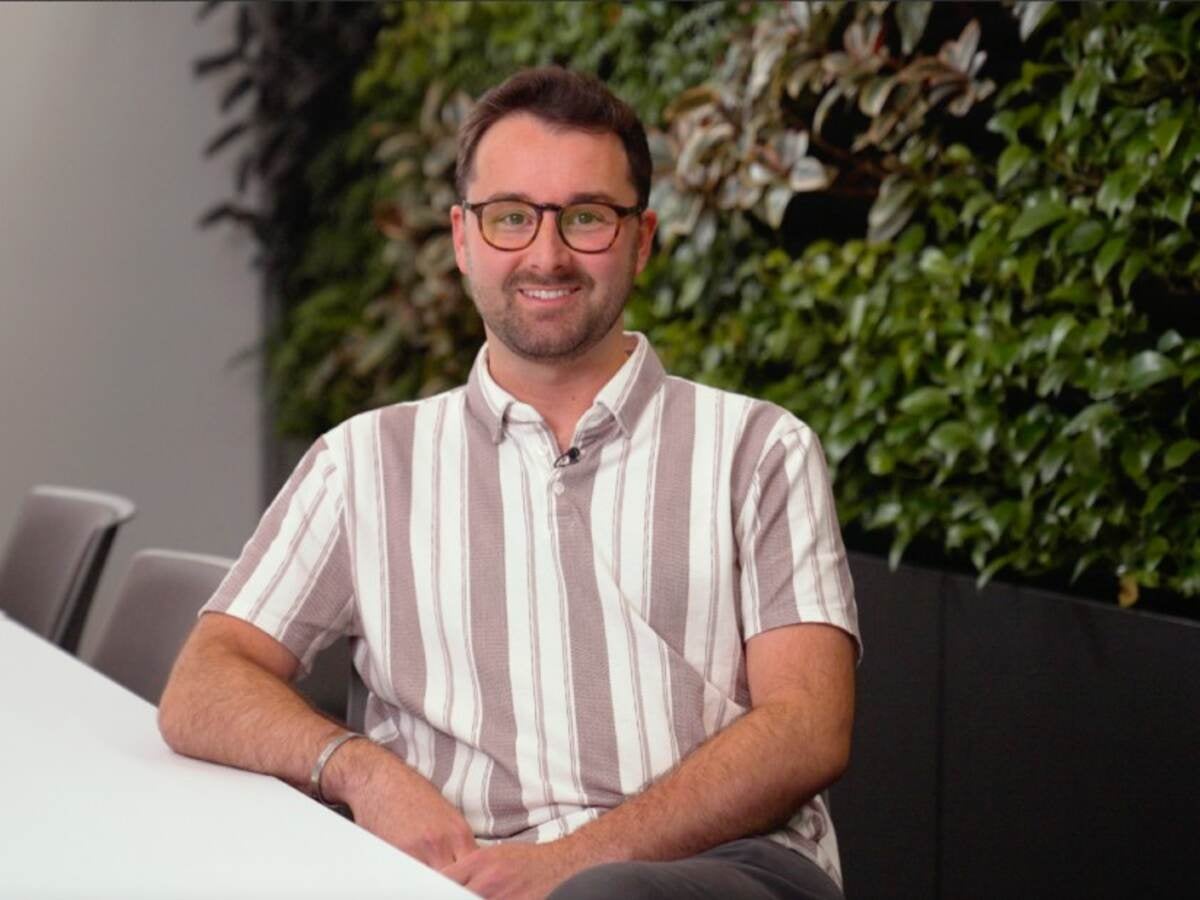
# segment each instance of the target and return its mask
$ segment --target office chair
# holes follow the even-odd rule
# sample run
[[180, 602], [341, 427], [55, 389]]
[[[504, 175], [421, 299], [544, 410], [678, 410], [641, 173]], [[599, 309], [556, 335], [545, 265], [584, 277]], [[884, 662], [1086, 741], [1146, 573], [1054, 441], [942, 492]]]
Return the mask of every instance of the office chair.
[[75, 652], [103, 568], [119, 527], [133, 516], [137, 507], [126, 498], [111, 494], [58, 486], [37, 485], [26, 496], [0, 566], [0, 609], [9, 617], [71, 652]]
[[180, 648], [193, 627], [200, 609], [216, 590], [234, 561], [221, 557], [158, 549], [139, 551], [132, 559], [111, 614], [88, 660], [93, 667], [150, 702], [157, 704]]

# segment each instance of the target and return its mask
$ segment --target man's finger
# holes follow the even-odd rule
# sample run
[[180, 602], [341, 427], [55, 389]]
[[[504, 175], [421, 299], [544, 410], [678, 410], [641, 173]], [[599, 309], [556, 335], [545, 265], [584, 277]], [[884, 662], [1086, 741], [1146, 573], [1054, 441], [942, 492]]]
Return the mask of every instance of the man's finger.
[[458, 840], [454, 841], [451, 848], [455, 859], [460, 860], [465, 858], [481, 850], [475, 839], [473, 834], [463, 836]]
[[459, 859], [449, 864], [439, 868], [439, 871], [448, 878], [460, 884], [465, 885], [469, 879], [474, 870], [474, 866], [472, 861], [469, 856]]
[[431, 866], [439, 870], [467, 856], [467, 845], [462, 841], [457, 833], [449, 832], [437, 836], [431, 839], [430, 846]]
[[424, 864], [439, 871], [454, 862], [454, 856], [442, 842], [426, 840], [405, 851]]

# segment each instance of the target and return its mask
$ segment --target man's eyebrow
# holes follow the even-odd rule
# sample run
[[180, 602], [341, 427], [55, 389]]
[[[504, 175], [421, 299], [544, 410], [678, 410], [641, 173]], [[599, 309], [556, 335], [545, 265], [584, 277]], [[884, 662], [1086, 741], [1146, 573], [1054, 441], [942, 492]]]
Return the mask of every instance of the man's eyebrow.
[[[618, 206], [624, 205], [612, 196], [604, 192], [584, 192], [571, 195], [565, 205], [595, 202]], [[537, 205], [539, 201], [527, 194], [516, 192], [503, 192], [494, 194], [478, 203], [487, 203], [499, 201], [518, 201]]]
[[536, 203], [529, 195], [520, 193], [506, 192], [491, 195], [477, 203], [489, 203], [499, 201], [519, 201], [529, 203]]
[[592, 192], [588, 193], [578, 193], [571, 196], [570, 203], [582, 203], [595, 202], [604, 203], [616, 206], [623, 206], [623, 204], [613, 196], [603, 192]]

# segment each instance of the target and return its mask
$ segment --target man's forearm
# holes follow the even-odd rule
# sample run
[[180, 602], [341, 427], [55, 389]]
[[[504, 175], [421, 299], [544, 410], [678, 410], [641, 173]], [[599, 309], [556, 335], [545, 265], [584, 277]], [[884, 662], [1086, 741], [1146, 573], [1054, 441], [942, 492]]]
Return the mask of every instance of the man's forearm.
[[284, 681], [259, 665], [221, 646], [191, 648], [179, 661], [160, 704], [159, 720], [164, 739], [177, 753], [276, 776], [295, 785], [306, 785], [315, 758], [324, 744], [343, 728], [318, 713]]
[[[275, 776], [307, 788], [314, 762], [331, 739], [346, 729], [311, 708], [288, 684], [296, 668], [296, 658], [280, 644], [245, 625], [223, 619], [205, 617], [181, 652], [160, 705], [159, 720], [163, 736], [174, 750], [190, 756]], [[469, 825], [430, 782], [391, 751], [368, 740], [351, 740], [336, 749], [322, 772], [320, 786], [323, 797], [350, 805], [358, 824], [424, 863], [441, 869], [477, 848]]]
[[701, 746], [658, 782], [565, 839], [591, 863], [629, 859], [674, 859], [696, 854], [724, 842], [770, 830], [784, 823], [803, 802], [833, 782], [845, 768], [847, 752], [834, 742], [814, 741], [803, 720], [785, 703], [756, 707]]

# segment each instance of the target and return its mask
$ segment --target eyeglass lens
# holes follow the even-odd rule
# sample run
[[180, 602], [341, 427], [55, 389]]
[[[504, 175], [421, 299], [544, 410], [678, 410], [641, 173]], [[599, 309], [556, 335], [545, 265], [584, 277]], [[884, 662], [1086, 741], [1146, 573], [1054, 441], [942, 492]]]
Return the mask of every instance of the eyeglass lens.
[[[488, 242], [500, 249], [522, 249], [533, 241], [539, 225], [539, 212], [534, 206], [518, 201], [496, 201], [487, 204], [481, 211], [482, 234]], [[581, 251], [605, 250], [612, 244], [619, 224], [619, 216], [615, 210], [603, 204], [581, 203], [566, 206], [561, 213], [561, 235], [568, 246]]]

